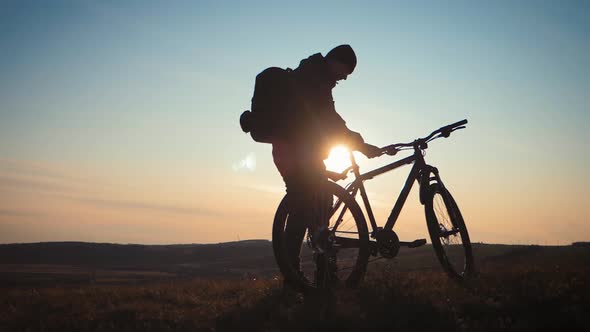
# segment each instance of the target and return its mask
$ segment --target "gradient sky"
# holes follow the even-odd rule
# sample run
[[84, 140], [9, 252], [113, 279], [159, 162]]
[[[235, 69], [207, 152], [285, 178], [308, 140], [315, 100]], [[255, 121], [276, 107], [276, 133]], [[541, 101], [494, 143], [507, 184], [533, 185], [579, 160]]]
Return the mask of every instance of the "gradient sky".
[[[446, 124], [467, 118], [469, 128], [431, 144], [425, 160], [437, 167], [461, 208], [474, 242], [560, 244], [590, 239], [590, 214], [584, 202], [589, 195], [589, 151], [586, 134], [590, 124], [590, 4], [585, 1], [468, 1], [438, 2], [306, 1], [281, 3], [277, 1], [0, 1], [0, 243], [72, 240], [129, 243], [205, 243], [270, 237], [273, 213], [285, 190], [272, 162], [270, 145], [256, 144], [239, 129], [238, 116], [249, 107], [255, 75], [268, 66], [296, 67], [302, 58], [349, 42], [358, 53], [357, 71], [333, 90], [337, 108], [349, 127], [362, 133], [368, 142], [379, 145], [412, 140]], [[366, 183], [380, 224], [384, 222], [409, 169], [404, 168]], [[408, 240], [427, 236], [422, 207], [414, 189], [398, 222], [400, 238]], [[359, 159], [364, 169], [387, 162]]]

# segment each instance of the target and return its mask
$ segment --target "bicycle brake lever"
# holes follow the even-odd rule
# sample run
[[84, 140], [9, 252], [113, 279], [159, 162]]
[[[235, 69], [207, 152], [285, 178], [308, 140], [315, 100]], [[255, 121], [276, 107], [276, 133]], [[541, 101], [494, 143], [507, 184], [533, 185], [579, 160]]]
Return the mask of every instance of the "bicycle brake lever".
[[440, 130], [442, 131], [437, 135], [428, 140], [427, 142], [429, 142], [435, 139], [443, 137], [443, 138], [447, 138], [451, 136], [449, 135], [456, 130], [466, 128], [466, 126], [462, 126], [451, 129]]

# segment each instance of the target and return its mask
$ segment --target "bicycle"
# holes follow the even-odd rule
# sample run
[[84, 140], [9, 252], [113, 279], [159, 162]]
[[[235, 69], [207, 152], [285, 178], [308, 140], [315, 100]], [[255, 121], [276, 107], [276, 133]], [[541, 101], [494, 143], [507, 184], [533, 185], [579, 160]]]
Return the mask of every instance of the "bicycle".
[[[412, 155], [362, 174], [351, 150], [350, 154], [351, 166], [326, 183], [326, 188], [332, 195], [332, 207], [329, 212], [329, 237], [332, 249], [331, 254], [319, 254], [313, 250], [308, 229], [306, 238], [308, 245], [302, 247], [301, 258], [314, 256], [312, 262], [302, 262], [300, 271], [289, 262], [285, 241], [285, 227], [289, 221], [288, 194], [283, 198], [279, 205], [274, 218], [272, 237], [274, 255], [281, 272], [285, 278], [291, 280], [304, 290], [325, 288], [330, 278], [349, 287], [358, 286], [366, 271], [370, 256], [390, 259], [396, 257], [401, 246], [416, 248], [426, 244], [426, 239], [419, 239], [409, 242], [400, 241], [393, 228], [414, 183], [419, 182], [419, 198], [425, 209], [427, 227], [434, 251], [443, 269], [453, 280], [462, 281], [475, 273], [474, 260], [469, 235], [458, 205], [441, 180], [438, 169], [426, 163], [424, 157], [429, 142], [442, 137], [447, 138], [454, 131], [465, 128], [468, 120], [464, 120], [439, 128], [426, 137], [416, 139], [412, 142], [393, 144], [381, 148], [381, 155], [395, 156], [401, 150], [415, 150]], [[414, 164], [384, 226], [378, 227], [363, 182], [407, 164]], [[332, 181], [346, 178], [351, 170], [355, 179], [344, 188]], [[370, 234], [365, 215], [355, 198], [359, 192], [371, 227]], [[328, 277], [328, 261], [335, 267], [335, 271]]]

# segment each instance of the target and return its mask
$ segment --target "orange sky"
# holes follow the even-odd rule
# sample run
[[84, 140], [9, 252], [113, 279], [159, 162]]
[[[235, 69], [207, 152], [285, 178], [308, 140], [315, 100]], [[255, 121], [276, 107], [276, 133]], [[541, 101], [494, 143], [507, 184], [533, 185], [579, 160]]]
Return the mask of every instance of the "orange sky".
[[[172, 7], [161, 1], [143, 5], [56, 1], [62, 5], [15, 3], [6, 5], [0, 16], [4, 28], [0, 36], [0, 175], [0, 242], [79, 241], [134, 243], [206, 243], [260, 238], [269, 240], [274, 209], [284, 193], [283, 184], [272, 162], [269, 145], [257, 144], [239, 130], [238, 116], [250, 103], [255, 75], [268, 66], [296, 67], [301, 59], [343, 43], [352, 44], [360, 61], [354, 73], [334, 89], [336, 107], [351, 129], [361, 132], [368, 142], [381, 145], [411, 140], [449, 123], [468, 118], [468, 127], [447, 140], [433, 141], [425, 159], [440, 169], [444, 182], [458, 201], [474, 242], [559, 244], [590, 240], [589, 214], [582, 202], [588, 195], [590, 181], [585, 167], [590, 161], [586, 134], [590, 120], [590, 74], [589, 13], [587, 4], [529, 2], [449, 5], [436, 2], [425, 4], [376, 3], [372, 5], [301, 1], [292, 6], [248, 2], [248, 6], [202, 1]], [[383, 222], [408, 173], [406, 167], [366, 184], [379, 221]], [[423, 211], [414, 189], [397, 225], [402, 240], [427, 237]], [[286, 12], [292, 13], [271, 29], [259, 18], [280, 17]], [[393, 159], [358, 160], [364, 170]]]

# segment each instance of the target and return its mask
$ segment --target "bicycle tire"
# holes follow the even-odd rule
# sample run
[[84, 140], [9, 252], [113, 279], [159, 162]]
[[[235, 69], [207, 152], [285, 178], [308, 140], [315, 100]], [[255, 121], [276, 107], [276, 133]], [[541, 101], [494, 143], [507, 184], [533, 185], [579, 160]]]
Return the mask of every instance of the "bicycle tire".
[[[326, 188], [332, 195], [332, 210], [330, 214], [330, 224], [329, 228], [335, 237], [335, 246], [337, 250], [335, 257], [337, 266], [336, 275], [345, 287], [356, 287], [361, 281], [367, 268], [368, 258], [370, 254], [367, 224], [360, 208], [352, 196], [343, 188], [332, 182], [328, 182]], [[285, 228], [289, 220], [289, 195], [287, 194], [282, 200], [277, 209], [274, 219], [272, 237], [273, 250], [276, 262], [285, 280], [290, 280], [293, 285], [303, 291], [318, 289], [324, 286], [315, 279], [323, 278], [324, 274], [321, 272], [326, 269], [318, 264], [317, 256], [312, 259], [312, 263], [306, 262], [301, 262], [302, 270], [296, 270], [289, 260], [290, 255], [287, 251]], [[303, 261], [303, 255], [309, 255], [310, 249], [304, 245], [301, 255]], [[336, 225], [336, 221], [344, 209], [345, 214], [341, 222]], [[311, 264], [314, 271], [308, 271]], [[344, 226], [348, 229], [343, 234]], [[356, 228], [355, 232], [349, 228]], [[309, 237], [305, 236], [303, 242]], [[306, 270], [303, 265], [307, 266]]]
[[428, 195], [425, 204], [425, 210], [427, 225], [433, 248], [436, 253], [438, 259], [446, 273], [452, 278], [459, 281], [465, 280], [475, 274], [475, 269], [472, 248], [466, 225], [456, 202], [447, 189], [439, 183], [434, 183], [429, 186]]

